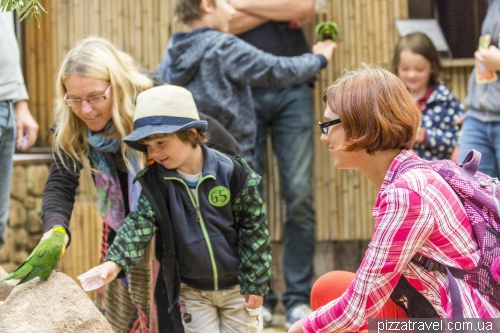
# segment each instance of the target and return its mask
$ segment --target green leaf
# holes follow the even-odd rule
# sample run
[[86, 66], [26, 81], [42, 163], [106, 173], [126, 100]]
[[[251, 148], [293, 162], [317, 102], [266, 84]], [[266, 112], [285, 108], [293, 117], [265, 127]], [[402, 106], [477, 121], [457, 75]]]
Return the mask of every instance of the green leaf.
[[24, 20], [29, 14], [30, 16], [30, 13], [33, 13], [33, 7], [31, 7], [20, 16], [20, 21]]

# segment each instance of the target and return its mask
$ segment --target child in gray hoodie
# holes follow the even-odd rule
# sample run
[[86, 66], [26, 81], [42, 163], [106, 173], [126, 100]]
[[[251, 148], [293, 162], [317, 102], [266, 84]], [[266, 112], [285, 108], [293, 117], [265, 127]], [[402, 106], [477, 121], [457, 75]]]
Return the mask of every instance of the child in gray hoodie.
[[199, 111], [214, 117], [234, 136], [242, 149], [244, 158], [252, 165], [256, 136], [256, 121], [250, 87], [258, 86], [286, 86], [304, 81], [314, 76], [326, 66], [331, 57], [336, 44], [331, 41], [318, 42], [313, 48], [314, 54], [306, 54], [294, 57], [278, 57], [260, 50], [233, 35], [227, 33], [229, 22], [234, 12], [229, 0], [177, 0], [174, 10], [177, 19], [189, 26], [189, 32], [174, 33], [169, 42], [164, 57], [157, 69], [156, 75], [169, 83], [182, 86], [191, 91], [194, 96]]

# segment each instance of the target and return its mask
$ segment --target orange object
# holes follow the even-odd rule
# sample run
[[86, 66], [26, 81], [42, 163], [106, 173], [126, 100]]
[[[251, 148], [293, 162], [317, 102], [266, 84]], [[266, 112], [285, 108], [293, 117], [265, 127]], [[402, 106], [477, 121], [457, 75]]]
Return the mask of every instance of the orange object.
[[[348, 288], [350, 284], [354, 279], [355, 273], [344, 271], [331, 271], [319, 277], [314, 283], [311, 292], [311, 308], [315, 310], [335, 299], [340, 297]], [[390, 299], [389, 299], [376, 317], [377, 318], [408, 318], [405, 312]], [[368, 330], [360, 331], [361, 332], [368, 332]]]

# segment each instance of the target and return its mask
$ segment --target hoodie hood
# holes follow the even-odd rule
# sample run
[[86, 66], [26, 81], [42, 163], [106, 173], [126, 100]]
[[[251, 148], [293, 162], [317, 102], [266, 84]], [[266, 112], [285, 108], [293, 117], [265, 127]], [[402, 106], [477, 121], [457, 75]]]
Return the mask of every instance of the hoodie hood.
[[167, 83], [183, 86], [185, 86], [192, 81], [198, 70], [207, 48], [215, 41], [212, 40], [216, 38], [221, 34], [210, 28], [202, 28], [189, 32], [183, 32], [175, 33], [170, 39], [164, 54], [164, 58], [156, 70], [156, 75], [166, 79]]

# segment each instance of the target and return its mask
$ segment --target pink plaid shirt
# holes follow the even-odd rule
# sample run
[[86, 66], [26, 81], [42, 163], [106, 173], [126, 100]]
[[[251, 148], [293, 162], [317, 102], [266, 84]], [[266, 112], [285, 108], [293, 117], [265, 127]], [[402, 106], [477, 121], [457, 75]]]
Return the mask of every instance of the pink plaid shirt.
[[[479, 259], [479, 250], [474, 238], [471, 226], [462, 204], [453, 190], [438, 174], [431, 170], [413, 169], [392, 180], [392, 175], [401, 162], [414, 155], [414, 151], [402, 150], [400, 154], [393, 160], [381, 186], [373, 212], [376, 223], [372, 238], [355, 278], [345, 293], [339, 298], [320, 308], [303, 321], [304, 332], [355, 332], [367, 328], [367, 320], [376, 316], [380, 311], [403, 274], [412, 286], [422, 293], [433, 306], [441, 318], [453, 318], [447, 275], [436, 271], [430, 272], [409, 261], [417, 252], [448, 266], [467, 270], [475, 267]], [[500, 312], [486, 301], [479, 292], [460, 279], [456, 279], [460, 289], [463, 305], [464, 318], [500, 318]]]

